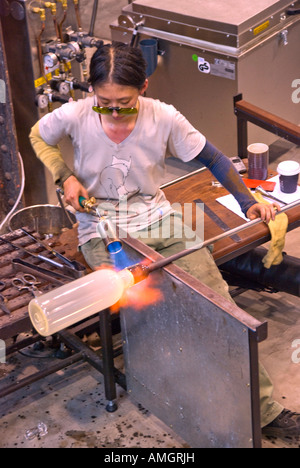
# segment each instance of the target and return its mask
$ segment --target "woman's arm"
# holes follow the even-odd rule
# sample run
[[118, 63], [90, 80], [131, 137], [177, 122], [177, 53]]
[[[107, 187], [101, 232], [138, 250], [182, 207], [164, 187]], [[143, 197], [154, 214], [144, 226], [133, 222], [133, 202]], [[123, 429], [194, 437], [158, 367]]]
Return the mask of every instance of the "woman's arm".
[[247, 218], [252, 219], [260, 217], [267, 222], [275, 218], [276, 211], [280, 210], [280, 205], [276, 204], [276, 203], [268, 205], [257, 203], [255, 199], [251, 194], [228, 157], [227, 157], [209, 142], [207, 142], [204, 148], [196, 158], [199, 161], [208, 168], [217, 179], [236, 199], [240, 205], [243, 212]]
[[39, 131], [39, 124], [37, 122], [32, 129], [29, 137], [33, 148], [37, 156], [43, 163], [51, 173], [55, 184], [63, 187], [66, 203], [71, 204], [77, 211], [83, 211], [79, 204], [79, 196], [83, 196], [85, 198], [89, 198], [88, 192], [77, 179], [70, 168], [65, 163], [58, 145], [54, 146], [48, 145], [42, 138]]
[[42, 138], [40, 134], [39, 127], [39, 121], [32, 128], [29, 137], [32, 146], [38, 159], [44, 164], [51, 173], [55, 184], [62, 186], [65, 180], [73, 174], [71, 170], [66, 164], [63, 158], [60, 150], [58, 145], [54, 146], [48, 145]]

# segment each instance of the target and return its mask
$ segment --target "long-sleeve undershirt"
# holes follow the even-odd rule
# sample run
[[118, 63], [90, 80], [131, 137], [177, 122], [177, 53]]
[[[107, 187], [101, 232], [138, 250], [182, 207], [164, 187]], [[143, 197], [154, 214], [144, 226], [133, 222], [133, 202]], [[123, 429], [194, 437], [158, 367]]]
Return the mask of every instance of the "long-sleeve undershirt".
[[239, 174], [231, 162], [229, 158], [207, 141], [205, 146], [199, 155], [195, 158], [211, 171], [216, 178], [223, 186], [227, 190], [236, 198], [245, 216], [250, 207], [257, 203], [256, 201], [247, 188]]

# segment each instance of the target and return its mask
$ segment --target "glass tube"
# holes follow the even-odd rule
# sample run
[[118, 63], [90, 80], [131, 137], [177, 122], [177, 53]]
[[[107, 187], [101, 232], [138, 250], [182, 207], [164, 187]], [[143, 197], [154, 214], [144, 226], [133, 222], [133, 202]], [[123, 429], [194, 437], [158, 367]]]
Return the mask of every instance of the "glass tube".
[[103, 269], [94, 272], [87, 275], [31, 300], [28, 310], [31, 322], [38, 333], [43, 336], [49, 336], [115, 304], [119, 301], [126, 289], [134, 285], [134, 275], [127, 268], [118, 272], [110, 269]]

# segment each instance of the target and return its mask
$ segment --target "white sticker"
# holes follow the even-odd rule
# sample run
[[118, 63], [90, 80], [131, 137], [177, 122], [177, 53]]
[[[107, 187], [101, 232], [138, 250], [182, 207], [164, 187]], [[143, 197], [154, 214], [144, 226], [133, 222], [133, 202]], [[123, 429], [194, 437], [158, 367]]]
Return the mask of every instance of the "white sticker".
[[198, 68], [201, 73], [209, 74], [210, 72], [210, 63], [205, 60], [204, 58], [198, 57]]
[[0, 79], [0, 103], [4, 103], [5, 105], [6, 101], [6, 86], [4, 80]]
[[227, 60], [218, 59], [214, 58], [214, 63], [211, 64], [211, 74], [217, 76], [233, 80], [235, 80], [236, 76], [236, 67], [234, 62], [227, 61]]

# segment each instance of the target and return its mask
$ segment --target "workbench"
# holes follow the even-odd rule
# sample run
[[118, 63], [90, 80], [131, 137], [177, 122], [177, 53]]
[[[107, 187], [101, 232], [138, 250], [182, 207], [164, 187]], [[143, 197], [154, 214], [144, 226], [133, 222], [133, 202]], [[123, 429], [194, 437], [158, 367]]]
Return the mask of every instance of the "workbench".
[[[199, 171], [187, 176], [181, 180], [168, 184], [163, 190], [167, 198], [171, 204], [180, 202], [180, 204], [191, 203], [200, 198], [208, 208], [216, 214], [220, 220], [224, 223], [231, 229], [235, 228], [245, 223], [243, 219], [219, 203], [216, 199], [228, 194], [227, 190], [222, 187], [213, 186], [212, 182], [216, 180], [208, 169], [204, 168]], [[213, 256], [218, 266], [269, 241], [270, 239], [270, 232], [266, 224], [262, 223], [239, 233], [240, 241], [238, 242], [229, 237], [215, 243], [213, 250]], [[224, 232], [205, 212], [204, 206], [204, 240], [210, 239]], [[286, 212], [290, 223], [288, 229], [290, 231], [300, 226], [300, 205]], [[273, 177], [277, 175], [276, 171], [269, 170], [269, 178]], [[247, 172], [244, 177], [248, 177]]]

